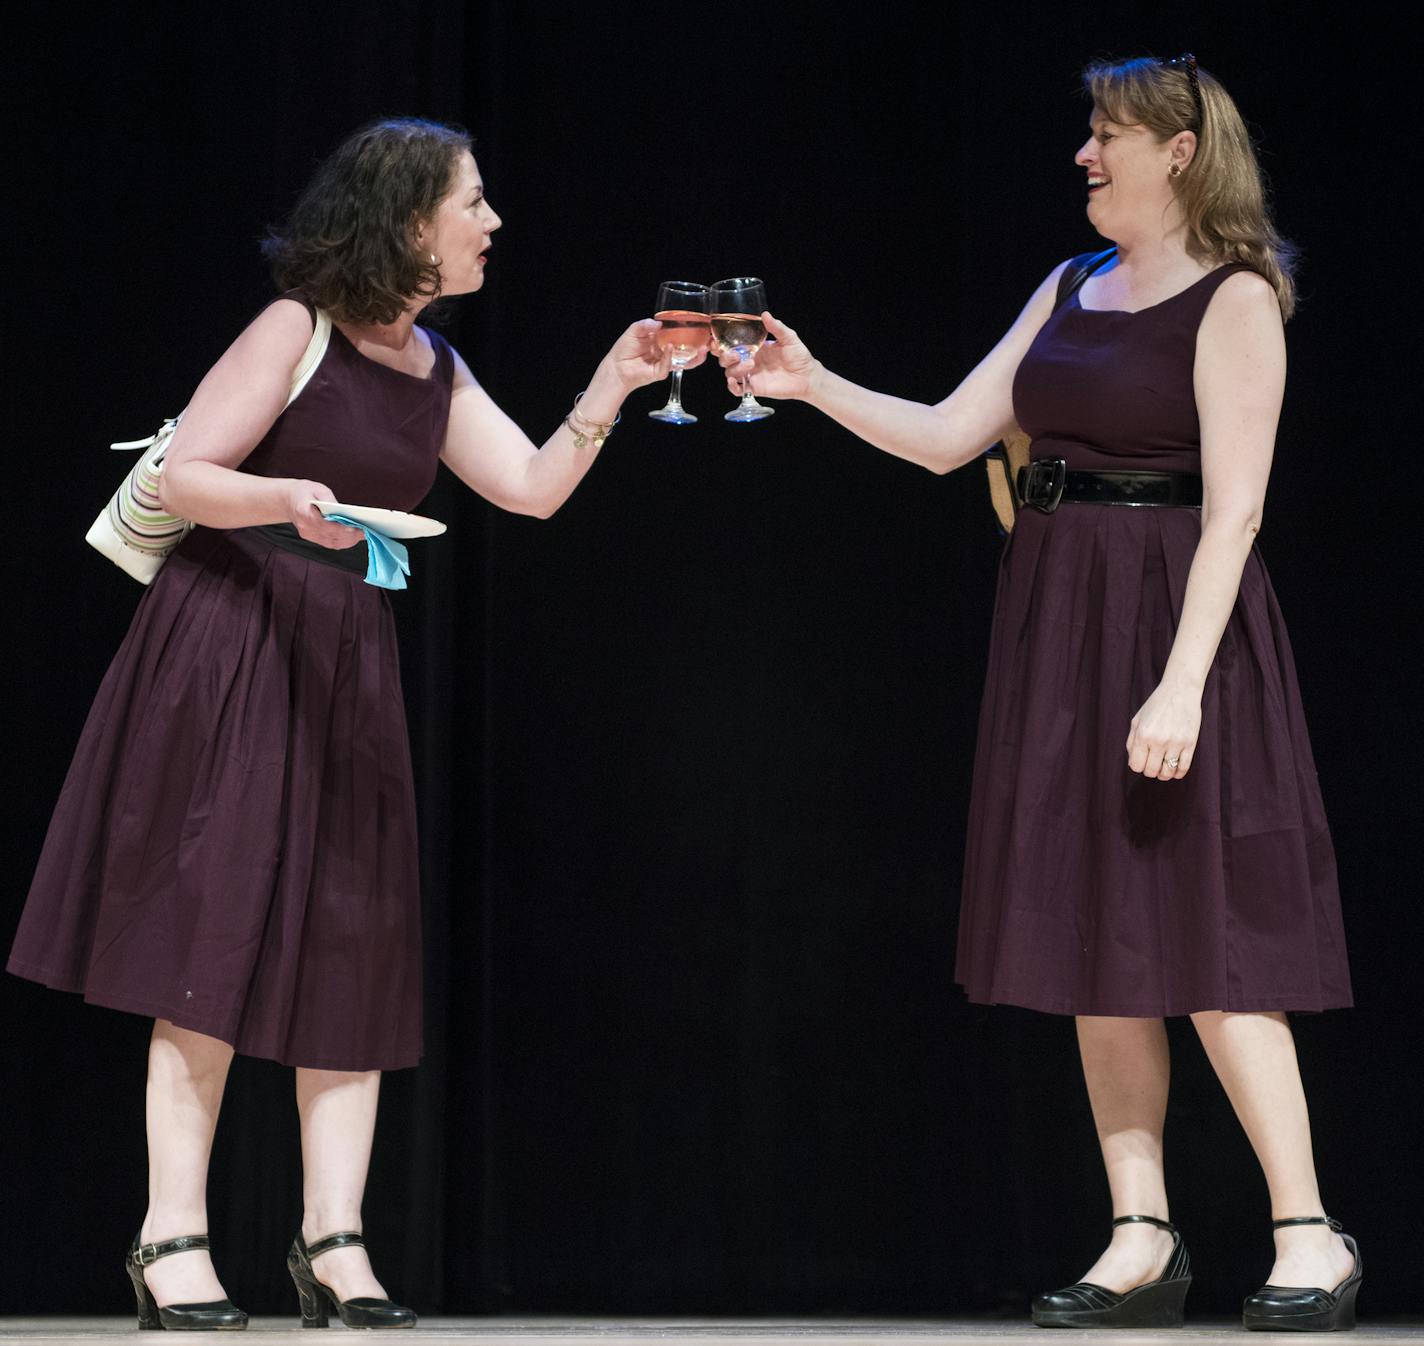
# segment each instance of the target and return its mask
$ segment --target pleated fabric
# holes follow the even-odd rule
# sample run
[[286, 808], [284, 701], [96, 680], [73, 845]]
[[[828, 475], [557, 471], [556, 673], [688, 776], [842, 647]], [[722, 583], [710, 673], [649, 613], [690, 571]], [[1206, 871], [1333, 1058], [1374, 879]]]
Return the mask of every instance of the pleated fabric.
[[[1160, 681], [1175, 635], [1200, 530], [1199, 510], [1062, 504], [1053, 515], [1023, 510], [1002, 556], [977, 744], [959, 935], [957, 977], [972, 1000], [1084, 1015], [1163, 1016], [1206, 1010], [1320, 1010], [1352, 1003], [1334, 856], [1284, 622], [1258, 548], [1247, 559], [1238, 597], [1204, 689], [1202, 726], [1191, 769], [1182, 781], [1148, 780], [1128, 769], [1125, 747], [1131, 719]], [[1050, 383], [1061, 389], [1072, 349], [1117, 347], [1112, 378], [1174, 387], [1151, 363], [1182, 359], [1181, 327], [1192, 336], [1221, 274], [1133, 325], [1134, 314], [1068, 311], [1041, 334]], [[1066, 455], [1071, 466], [1145, 465], [1133, 451], [1144, 410], [1135, 406], [1132, 443], [1097, 432], [1077, 446], [1060, 431], [1035, 437], [1033, 457]], [[1014, 390], [1021, 415], [1041, 411], [1032, 350]], [[1089, 377], [1072, 394], [1094, 401], [1085, 423], [1112, 416]], [[1161, 434], [1156, 455], [1174, 454], [1178, 471], [1188, 445]], [[1180, 422], [1180, 398], [1160, 400]], [[1061, 425], [1072, 421], [1072, 409], [1053, 408]]]
[[[421, 1052], [420, 909], [415, 803], [393, 617], [387, 595], [350, 571], [280, 549], [254, 531], [195, 529], [169, 559], [145, 595], [91, 709], [49, 829], [8, 965], [10, 971], [110, 1007], [162, 1018], [231, 1043], [239, 1052], [292, 1065], [341, 1070], [391, 1069], [416, 1064]], [[318, 447], [327, 459], [325, 480], [345, 502], [410, 508], [434, 476], [448, 403], [450, 356], [444, 346], [433, 382], [375, 365], [334, 337], [311, 403], [305, 391], [260, 448], [267, 476]], [[341, 406], [344, 440], [336, 443], [313, 407]], [[418, 437], [392, 447], [392, 427], [423, 424]], [[337, 394], [343, 383], [366, 390], [355, 410]], [[407, 464], [398, 486], [388, 465], [393, 455]]]

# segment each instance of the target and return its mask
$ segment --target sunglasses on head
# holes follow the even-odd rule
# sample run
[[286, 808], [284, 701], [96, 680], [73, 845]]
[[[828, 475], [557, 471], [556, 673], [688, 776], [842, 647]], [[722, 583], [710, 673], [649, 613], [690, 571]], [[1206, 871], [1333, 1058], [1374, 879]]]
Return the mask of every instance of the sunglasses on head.
[[1166, 68], [1184, 70], [1187, 76], [1196, 112], [1197, 128], [1201, 127], [1204, 115], [1203, 102], [1200, 89], [1196, 57], [1191, 53], [1185, 53], [1177, 57], [1159, 62]]

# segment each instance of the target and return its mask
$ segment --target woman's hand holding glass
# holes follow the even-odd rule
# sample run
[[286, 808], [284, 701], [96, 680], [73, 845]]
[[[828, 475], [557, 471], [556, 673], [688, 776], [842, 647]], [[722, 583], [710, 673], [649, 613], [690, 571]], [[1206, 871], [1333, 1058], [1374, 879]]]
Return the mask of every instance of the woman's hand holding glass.
[[775, 399], [797, 399], [807, 397], [822, 367], [794, 330], [774, 317], [769, 311], [760, 315], [770, 337], [759, 350], [742, 361], [733, 350], [721, 353], [720, 363], [727, 372], [728, 389], [735, 394], [741, 394], [740, 382], [755, 377], [755, 391], [758, 395]]
[[[711, 287], [710, 298], [712, 338], [723, 356], [734, 355], [743, 371], [767, 338], [767, 330], [760, 315], [767, 309], [766, 289], [763, 281], [754, 277], [741, 277], [720, 281]], [[772, 416], [773, 410], [756, 403], [748, 381], [743, 378], [741, 389], [733, 389], [741, 398], [739, 406], [723, 418], [735, 422], [749, 422]]]
[[[658, 340], [663, 325], [653, 317], [633, 322], [619, 337], [600, 363], [579, 405], [580, 412], [591, 421], [613, 423], [627, 394], [638, 388], [658, 381], [669, 374], [671, 366], [670, 354]], [[707, 358], [705, 349], [695, 355], [684, 367], [693, 367]]]
[[[635, 321], [618, 339], [604, 358], [603, 365], [613, 373], [626, 391], [657, 382], [668, 375], [672, 367], [671, 352], [658, 340], [663, 325], [655, 317]], [[685, 369], [695, 367], [705, 359], [708, 352], [704, 349], [697, 352], [681, 366]]]

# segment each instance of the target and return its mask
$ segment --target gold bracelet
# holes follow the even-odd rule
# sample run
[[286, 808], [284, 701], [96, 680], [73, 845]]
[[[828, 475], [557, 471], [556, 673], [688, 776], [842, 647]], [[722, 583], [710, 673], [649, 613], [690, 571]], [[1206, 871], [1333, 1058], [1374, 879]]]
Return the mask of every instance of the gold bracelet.
[[586, 390], [576, 396], [573, 407], [564, 419], [563, 423], [573, 434], [576, 449], [583, 450], [591, 440], [595, 450], [599, 449], [621, 419], [621, 411], [616, 415], [613, 423], [599, 423], [583, 416], [578, 410], [578, 404]]

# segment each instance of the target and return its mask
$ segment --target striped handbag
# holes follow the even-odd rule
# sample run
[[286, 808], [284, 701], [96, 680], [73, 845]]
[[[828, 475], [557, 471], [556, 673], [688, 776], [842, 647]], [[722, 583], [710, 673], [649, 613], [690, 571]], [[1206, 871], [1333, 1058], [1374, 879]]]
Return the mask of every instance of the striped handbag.
[[[167, 419], [155, 434], [145, 439], [111, 444], [111, 449], [125, 451], [143, 449], [143, 453], [86, 534], [86, 541], [143, 585], [149, 584], [169, 555], [193, 526], [191, 522], [167, 513], [159, 502], [158, 487], [168, 446], [182, 416]], [[302, 391], [324, 355], [331, 333], [331, 320], [327, 313], [318, 309], [311, 339], [294, 371], [285, 409]]]

